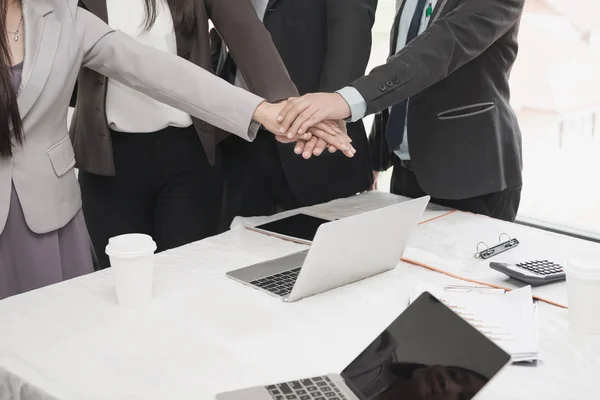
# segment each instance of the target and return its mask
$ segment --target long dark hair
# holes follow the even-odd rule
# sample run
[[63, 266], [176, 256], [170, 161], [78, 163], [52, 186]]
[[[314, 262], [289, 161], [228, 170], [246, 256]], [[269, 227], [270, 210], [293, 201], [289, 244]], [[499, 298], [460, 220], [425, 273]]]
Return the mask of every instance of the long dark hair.
[[[171, 12], [173, 23], [176, 31], [181, 33], [185, 37], [189, 37], [196, 29], [196, 0], [166, 0]], [[157, 0], [145, 0], [146, 17], [144, 27], [146, 29], [150, 29], [156, 21], [157, 13]]]
[[12, 84], [12, 73], [11, 69], [12, 61], [12, 55], [6, 31], [6, 22], [7, 5], [8, 1], [4, 0], [0, 0], [0, 103], [0, 158], [11, 156], [13, 151], [11, 140], [14, 137], [19, 145], [23, 140], [23, 131], [22, 124], [17, 103], [17, 96]]

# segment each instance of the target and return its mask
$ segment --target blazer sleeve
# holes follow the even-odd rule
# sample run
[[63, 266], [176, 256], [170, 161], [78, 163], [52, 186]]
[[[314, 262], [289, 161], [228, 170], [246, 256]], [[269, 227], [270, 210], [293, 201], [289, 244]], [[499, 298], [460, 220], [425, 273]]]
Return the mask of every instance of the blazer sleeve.
[[327, 27], [327, 50], [320, 81], [319, 90], [323, 92], [333, 92], [349, 84], [356, 79], [364, 75], [370, 57], [372, 42], [372, 36], [371, 32], [375, 19], [375, 14], [377, 6], [377, 0], [325, 0]]
[[367, 114], [375, 113], [400, 102], [416, 94], [443, 79], [459, 68], [477, 57], [511, 29], [520, 20], [525, 0], [465, 0], [453, 10], [443, 17], [433, 22], [430, 27], [402, 50], [388, 60], [386, 64], [376, 68], [368, 75], [355, 80], [352, 84], [361, 94], [367, 103]]
[[88, 11], [78, 7], [75, 16], [77, 30], [80, 36], [80, 43], [83, 53], [82, 65], [143, 93], [163, 103], [170, 105], [210, 124], [250, 141], [255, 138], [255, 125], [252, 120], [255, 110], [264, 99], [227, 83], [209, 72], [175, 55], [160, 51], [148, 46], [143, 45], [122, 32], [114, 30]]
[[368, 138], [369, 144], [370, 157], [373, 170], [378, 171], [385, 171], [393, 166], [393, 157], [388, 147], [385, 134], [389, 114], [387, 110], [384, 110], [374, 115], [371, 133]]
[[232, 57], [240, 71], [250, 91], [273, 102], [287, 99], [298, 95], [297, 89], [292, 81], [268, 31], [258, 17], [250, 0], [206, 0], [206, 5], [209, 16], [227, 46]]

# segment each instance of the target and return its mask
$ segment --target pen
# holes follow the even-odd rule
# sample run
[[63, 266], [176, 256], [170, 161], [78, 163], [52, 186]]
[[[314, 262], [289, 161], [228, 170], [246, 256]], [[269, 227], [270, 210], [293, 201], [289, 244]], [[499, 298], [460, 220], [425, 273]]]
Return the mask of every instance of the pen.
[[432, 13], [433, 13], [432, 4], [433, 3], [429, 3], [426, 10], [426, 16], [427, 18], [431, 17]]

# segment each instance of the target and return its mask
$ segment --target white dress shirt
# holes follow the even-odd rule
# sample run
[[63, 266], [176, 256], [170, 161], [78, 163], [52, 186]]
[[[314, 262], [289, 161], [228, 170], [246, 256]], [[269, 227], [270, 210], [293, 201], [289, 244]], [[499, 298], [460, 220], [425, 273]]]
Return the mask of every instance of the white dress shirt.
[[[189, 114], [154, 100], [147, 96], [115, 81], [109, 79], [107, 88], [106, 105], [106, 113], [108, 124], [112, 130], [123, 132], [138, 133], [146, 133], [155, 132], [170, 126], [185, 128], [192, 124], [192, 120]], [[157, 18], [150, 30], [144, 31], [144, 21], [145, 15], [144, 0], [107, 0], [108, 21], [110, 25], [134, 38], [139, 42], [173, 54], [177, 54], [177, 48], [173, 22], [170, 11], [165, 0], [157, 0]], [[162, 79], [159, 75], [155, 79]]]
[[[400, 17], [398, 23], [398, 34], [395, 51], [397, 53], [404, 48], [412, 19], [416, 11], [418, 0], [406, 0]], [[351, 121], [354, 122], [360, 120], [365, 116], [367, 108], [366, 102], [360, 93], [354, 87], [348, 86], [338, 91], [339, 94], [343, 96], [350, 106], [351, 110]], [[398, 149], [394, 149], [394, 153], [401, 159], [406, 160], [410, 160], [407, 127], [407, 123], [404, 124], [404, 135], [402, 143]], [[426, 29], [431, 17], [428, 12], [428, 9], [432, 10], [436, 7], [437, 0], [429, 0], [424, 9], [420, 26], [419, 35]]]

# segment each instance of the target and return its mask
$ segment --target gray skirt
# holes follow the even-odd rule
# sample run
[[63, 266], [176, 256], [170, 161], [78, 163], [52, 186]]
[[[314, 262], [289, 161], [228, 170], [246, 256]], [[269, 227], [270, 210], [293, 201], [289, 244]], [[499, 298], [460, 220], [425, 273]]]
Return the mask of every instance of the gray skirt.
[[27, 226], [21, 205], [14, 187], [12, 187], [11, 200], [7, 222], [0, 236], [0, 299], [59, 282], [93, 272], [93, 267], [91, 255], [91, 247], [83, 215], [81, 211], [64, 227], [56, 231], [41, 235], [33, 233]]

